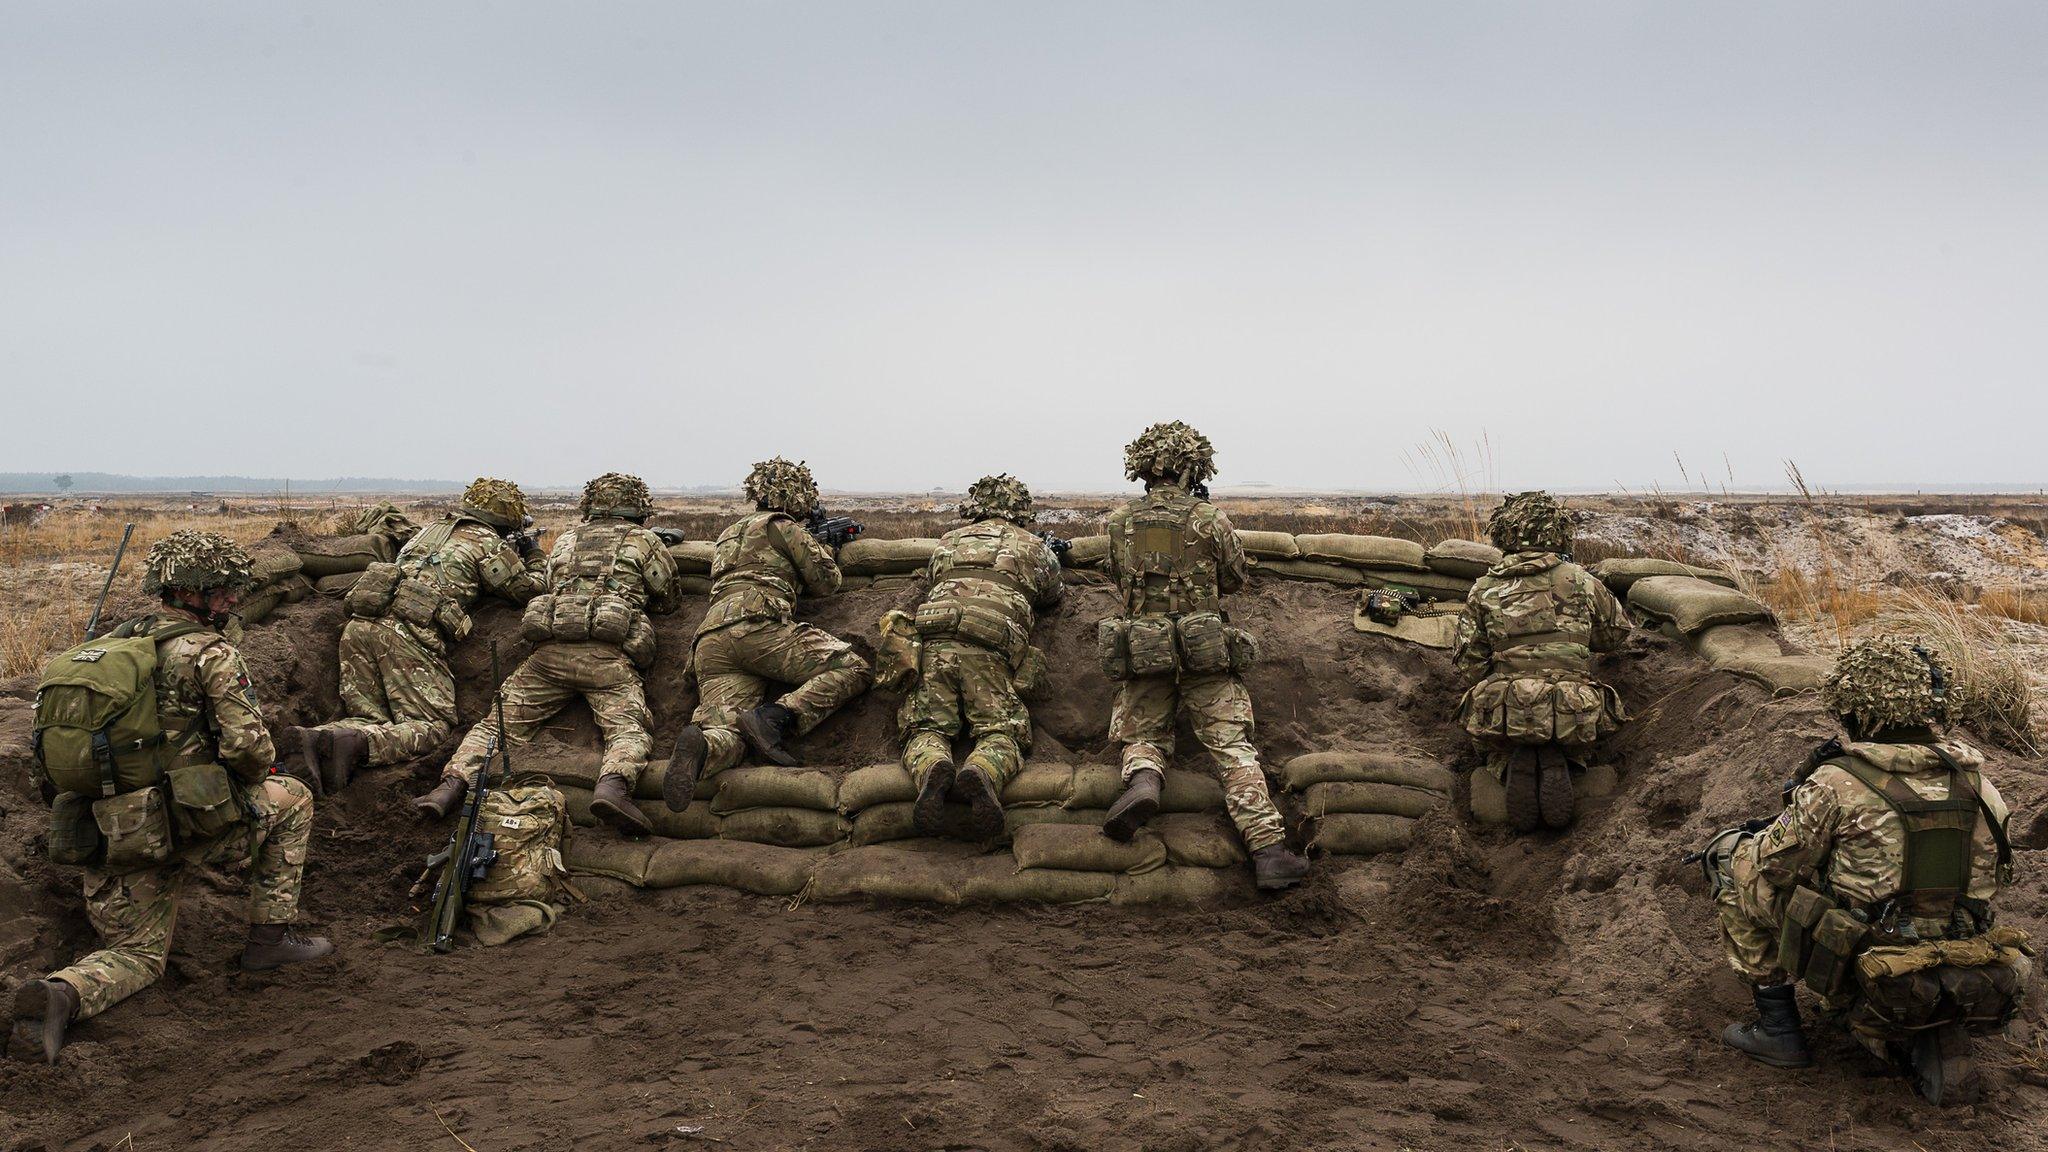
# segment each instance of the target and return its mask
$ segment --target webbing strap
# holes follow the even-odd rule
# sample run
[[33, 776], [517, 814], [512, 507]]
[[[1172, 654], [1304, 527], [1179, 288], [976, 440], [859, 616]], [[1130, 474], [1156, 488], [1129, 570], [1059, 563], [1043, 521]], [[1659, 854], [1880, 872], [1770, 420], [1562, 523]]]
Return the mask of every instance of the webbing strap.
[[1983, 796], [1980, 773], [1963, 770], [1948, 752], [1938, 746], [1930, 746], [1935, 755], [1954, 773], [1966, 778], [1973, 799], [1994, 839], [1999, 883], [2010, 883], [2013, 856], [2007, 826], [2010, 817], [2003, 821], [1998, 819]]
[[[1923, 798], [1900, 778], [1849, 756], [1831, 762], [1859, 781], [1892, 808], [1904, 827], [1900, 889], [1895, 898], [1906, 902], [1911, 916], [1930, 915], [1924, 901], [1948, 899], [1952, 911], [1955, 901], [1967, 896], [1972, 870], [1972, 835], [1982, 799], [1970, 776], [1945, 755], [1940, 758], [1950, 770], [1948, 792], [1940, 799]], [[1970, 818], [1959, 825], [1954, 820], [1965, 813]]]

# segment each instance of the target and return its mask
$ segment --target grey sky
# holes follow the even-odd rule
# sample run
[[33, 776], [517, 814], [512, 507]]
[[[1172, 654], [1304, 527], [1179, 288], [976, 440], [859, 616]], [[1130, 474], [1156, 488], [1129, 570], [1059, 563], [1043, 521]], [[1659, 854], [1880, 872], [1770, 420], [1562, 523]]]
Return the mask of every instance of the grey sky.
[[1437, 428], [1463, 445], [1487, 434], [1500, 485], [1680, 487], [1679, 466], [1745, 485], [1781, 484], [1784, 457], [1817, 482], [2041, 482], [2048, 393], [2048, 7], [2037, 3], [813, 3], [59, 3], [0, 3], [0, 374], [9, 414], [0, 470], [510, 477], [558, 484], [616, 467], [665, 485], [732, 482], [764, 455], [806, 456], [829, 487], [959, 487], [983, 471], [1012, 470], [1041, 488], [1116, 487], [1122, 443], [1153, 419], [1188, 418], [1217, 441], [1224, 480], [1415, 489], [1439, 478], [1402, 461]]

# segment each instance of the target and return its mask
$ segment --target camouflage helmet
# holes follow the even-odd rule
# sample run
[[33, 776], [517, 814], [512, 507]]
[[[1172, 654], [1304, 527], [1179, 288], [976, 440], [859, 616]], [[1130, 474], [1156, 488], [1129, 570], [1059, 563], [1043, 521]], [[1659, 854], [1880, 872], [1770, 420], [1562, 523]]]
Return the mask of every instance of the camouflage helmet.
[[1034, 518], [1031, 492], [1024, 483], [1006, 474], [982, 477], [971, 486], [959, 507], [960, 516], [969, 522], [998, 518], [1020, 525], [1029, 524]]
[[177, 531], [152, 545], [144, 562], [143, 585], [145, 593], [156, 594], [168, 589], [204, 592], [219, 589], [244, 592], [255, 585], [250, 555], [236, 542], [215, 533], [187, 529]]
[[652, 512], [651, 493], [645, 482], [638, 477], [619, 473], [607, 473], [586, 483], [579, 507], [582, 518], [586, 520], [604, 517], [615, 517], [634, 520], [643, 519]]
[[761, 508], [782, 512], [800, 519], [809, 516], [819, 503], [818, 488], [805, 461], [791, 462], [779, 456], [755, 464], [743, 484], [744, 494]]
[[1571, 517], [1560, 504], [1546, 492], [1538, 490], [1518, 493], [1508, 497], [1492, 513], [1488, 522], [1488, 532], [1493, 544], [1504, 552], [1541, 551], [1564, 553], [1569, 551], [1572, 539]]
[[478, 519], [501, 531], [509, 531], [521, 527], [530, 512], [522, 491], [514, 482], [494, 478], [478, 477], [464, 490], [460, 503], [461, 511]]
[[1861, 733], [1874, 733], [1888, 728], [1936, 725], [1946, 719], [1953, 676], [1948, 660], [1938, 651], [1918, 641], [1893, 635], [1856, 641], [1843, 652], [1822, 686], [1822, 701], [1836, 716], [1852, 718]]
[[1215, 474], [1215, 456], [1213, 446], [1209, 439], [1184, 422], [1174, 421], [1151, 425], [1125, 448], [1125, 473], [1128, 480], [1139, 480], [1149, 477], [1172, 480], [1191, 485], [1205, 481]]

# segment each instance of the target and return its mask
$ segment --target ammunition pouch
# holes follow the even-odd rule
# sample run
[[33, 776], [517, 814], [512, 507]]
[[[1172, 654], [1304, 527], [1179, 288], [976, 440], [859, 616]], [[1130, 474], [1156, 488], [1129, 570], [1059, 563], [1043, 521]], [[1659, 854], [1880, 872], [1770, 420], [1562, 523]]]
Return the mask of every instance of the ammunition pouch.
[[216, 763], [201, 763], [171, 770], [166, 777], [171, 800], [169, 811], [178, 841], [189, 843], [210, 840], [230, 830], [242, 822], [245, 815], [233, 780], [225, 769]]
[[105, 844], [93, 814], [93, 802], [90, 797], [74, 792], [61, 792], [52, 800], [51, 825], [47, 840], [48, 857], [52, 863], [63, 865], [92, 865], [101, 858]]
[[[536, 643], [589, 641], [610, 644], [624, 648], [630, 644], [644, 652], [650, 664], [653, 656], [653, 630], [645, 615], [624, 598], [608, 594], [543, 594], [529, 601], [521, 620], [522, 636]], [[644, 638], [635, 637], [644, 629]]]
[[1208, 675], [1227, 672], [1232, 669], [1228, 627], [1219, 612], [1196, 612], [1183, 615], [1174, 621], [1180, 669], [1187, 675]]
[[105, 842], [104, 869], [114, 872], [136, 870], [165, 862], [172, 856], [174, 846], [165, 790], [159, 787], [151, 787], [96, 801], [92, 804], [92, 815]]
[[1129, 619], [1121, 617], [1112, 617], [1101, 620], [1098, 624], [1097, 637], [1098, 659], [1101, 672], [1109, 681], [1120, 682], [1130, 679], [1132, 675], [1128, 645]]
[[1786, 973], [1793, 975], [1824, 999], [1834, 997], [1848, 986], [1856, 960], [1871, 932], [1870, 926], [1824, 894], [1802, 885], [1794, 888], [1781, 926], [1777, 963]]
[[1242, 675], [1250, 671], [1261, 659], [1262, 651], [1258, 640], [1250, 632], [1231, 626], [1226, 631], [1229, 647], [1231, 673]]
[[468, 635], [472, 624], [466, 612], [433, 581], [407, 572], [397, 563], [377, 563], [364, 570], [343, 601], [351, 616], [364, 619], [393, 618], [426, 635], [437, 634], [449, 640], [458, 640]]
[[913, 619], [915, 631], [921, 639], [953, 639], [967, 642], [1000, 654], [1014, 666], [1028, 642], [1028, 635], [1011, 617], [1010, 611], [1000, 603], [967, 597], [957, 597], [920, 604]]
[[382, 618], [390, 613], [398, 585], [403, 579], [403, 574], [397, 564], [389, 562], [376, 562], [365, 569], [350, 588], [344, 599], [344, 606], [351, 616], [366, 619]]
[[652, 667], [656, 654], [656, 634], [650, 618], [645, 612], [634, 611], [631, 630], [621, 646], [623, 652], [637, 669], [643, 672]]
[[911, 614], [898, 609], [884, 614], [878, 625], [879, 639], [876, 650], [876, 686], [886, 691], [906, 691], [914, 686], [919, 676], [922, 646], [915, 619]]
[[1019, 697], [1028, 700], [1037, 698], [1049, 682], [1049, 667], [1043, 651], [1035, 646], [1027, 645], [1021, 658], [1016, 662], [1013, 677], [1013, 687]]
[[1180, 670], [1175, 621], [1168, 616], [1140, 616], [1128, 620], [1128, 641], [1130, 676], [1136, 678], [1173, 676]]
[[1974, 1032], [1997, 1031], [2016, 1015], [2025, 996], [2031, 971], [2028, 935], [2017, 927], [1997, 926], [1977, 935], [1955, 939], [1924, 941], [1908, 946], [1879, 945], [1865, 949], [1853, 968], [1861, 1000], [1851, 1010], [1848, 1023], [1858, 1030], [1896, 1036], [1954, 1021]]

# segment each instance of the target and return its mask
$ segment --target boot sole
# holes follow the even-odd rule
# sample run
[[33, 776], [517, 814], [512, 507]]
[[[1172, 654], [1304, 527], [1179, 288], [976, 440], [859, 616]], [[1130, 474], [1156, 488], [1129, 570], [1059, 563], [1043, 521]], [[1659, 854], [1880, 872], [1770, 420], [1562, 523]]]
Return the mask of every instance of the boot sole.
[[1570, 826], [1574, 817], [1575, 801], [1571, 780], [1570, 763], [1561, 749], [1545, 748], [1538, 751], [1538, 807], [1542, 825], [1553, 830], [1563, 830]]
[[[708, 752], [708, 744], [700, 730], [692, 725], [681, 733], [662, 786], [663, 802], [673, 812], [682, 812], [688, 807], [694, 795], [694, 790]], [[687, 772], [677, 773], [678, 763], [687, 765]]]
[[281, 960], [265, 963], [253, 963], [245, 958], [238, 961], [239, 969], [245, 972], [265, 972], [274, 971], [299, 963], [305, 963], [325, 958], [332, 955], [334, 950], [331, 944], [328, 948], [317, 955], [295, 960]]
[[609, 800], [592, 801], [591, 811], [616, 830], [629, 836], [644, 837], [650, 835], [654, 829], [651, 822], [642, 815], [637, 821], [633, 815]]
[[1509, 825], [1516, 831], [1525, 833], [1537, 830], [1543, 824], [1540, 797], [1540, 781], [1533, 749], [1517, 748], [1510, 755], [1506, 771], [1507, 777], [1505, 788], [1506, 810]]
[[[69, 1021], [64, 1021], [52, 1027], [53, 995], [40, 980], [25, 982], [16, 989], [12, 1012], [17, 1020], [40, 1022], [41, 1044], [46, 1063], [53, 1065], [57, 1062], [57, 1054], [63, 1045]], [[7, 1037], [0, 1037], [0, 1046], [4, 1046]]]
[[789, 767], [800, 766], [801, 761], [784, 747], [773, 742], [767, 732], [751, 711], [740, 717], [738, 725], [743, 736], [751, 749], [762, 758], [780, 766]]
[[1137, 831], [1143, 828], [1158, 811], [1159, 801], [1150, 797], [1132, 801], [1127, 807], [1112, 810], [1102, 827], [1103, 833], [1116, 841], [1127, 843], [1133, 839]]
[[[971, 792], [968, 798], [972, 814], [972, 830], [977, 837], [984, 840], [992, 840], [1000, 836], [1005, 826], [1004, 812], [998, 795], [985, 777], [973, 772], [969, 785]], [[969, 778], [969, 773], [956, 778], [956, 791], [963, 778]]]
[[913, 828], [922, 836], [939, 836], [942, 830], [944, 810], [948, 792], [952, 789], [955, 773], [951, 763], [933, 767], [916, 799], [913, 812]]

